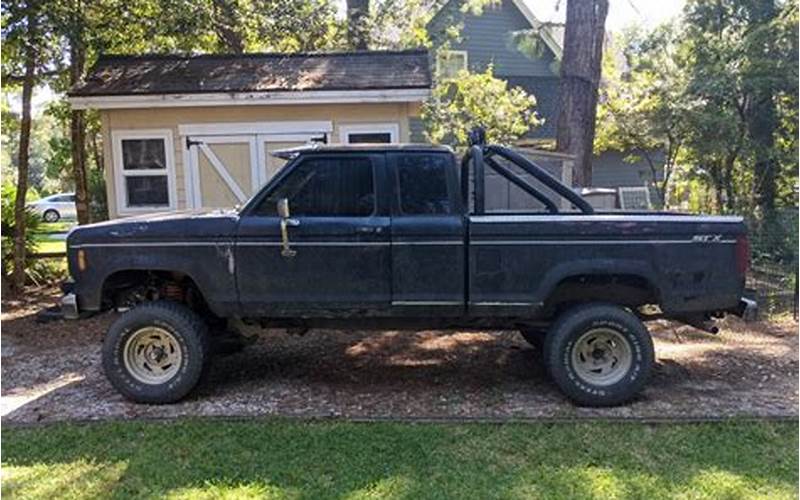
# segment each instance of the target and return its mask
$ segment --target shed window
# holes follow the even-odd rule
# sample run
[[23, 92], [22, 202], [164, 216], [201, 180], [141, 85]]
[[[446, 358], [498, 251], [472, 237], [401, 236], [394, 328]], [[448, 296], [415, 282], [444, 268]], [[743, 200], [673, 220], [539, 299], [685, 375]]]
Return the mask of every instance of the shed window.
[[399, 139], [399, 125], [396, 123], [361, 123], [357, 124], [340, 124], [340, 141], [345, 144], [392, 143], [397, 143]]
[[119, 132], [114, 135], [114, 152], [115, 158], [118, 208], [120, 212], [153, 210], [175, 208], [175, 201], [172, 189], [174, 170], [171, 147], [171, 131], [136, 131], [134, 132]]

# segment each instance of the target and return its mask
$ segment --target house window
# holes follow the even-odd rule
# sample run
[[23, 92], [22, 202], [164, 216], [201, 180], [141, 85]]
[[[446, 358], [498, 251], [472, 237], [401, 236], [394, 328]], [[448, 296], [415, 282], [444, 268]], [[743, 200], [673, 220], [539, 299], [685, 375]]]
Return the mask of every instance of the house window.
[[128, 212], [147, 211], [177, 208], [174, 190], [174, 167], [171, 130], [140, 130], [138, 131], [117, 131], [113, 133], [115, 180], [118, 211], [122, 213]]
[[460, 71], [467, 69], [467, 52], [458, 50], [441, 50], [437, 52], [436, 66], [437, 74], [440, 79], [447, 79], [456, 77]]
[[353, 124], [340, 126], [340, 142], [346, 144], [397, 143], [399, 139], [399, 126], [395, 123], [372, 123], [370, 124]]

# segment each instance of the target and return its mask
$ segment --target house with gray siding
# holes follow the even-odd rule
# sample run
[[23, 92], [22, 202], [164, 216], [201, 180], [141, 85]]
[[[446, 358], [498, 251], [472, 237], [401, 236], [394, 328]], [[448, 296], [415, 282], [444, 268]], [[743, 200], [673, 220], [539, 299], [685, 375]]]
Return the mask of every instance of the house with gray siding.
[[[555, 141], [555, 126], [558, 113], [559, 63], [562, 55], [563, 27], [541, 23], [522, 0], [503, 0], [484, 6], [480, 13], [462, 11], [463, 0], [451, 0], [432, 18], [427, 27], [433, 46], [433, 72], [436, 78], [452, 75], [460, 69], [482, 72], [491, 64], [495, 76], [523, 89], [537, 97], [537, 114], [544, 119], [544, 124], [533, 131], [520, 142], [529, 144]], [[624, 161], [625, 152], [609, 152], [596, 157], [593, 163], [593, 182], [595, 186], [616, 188], [648, 185], [652, 179], [651, 169], [643, 162], [631, 163]], [[416, 118], [409, 124], [412, 140], [424, 140], [422, 123]], [[452, 27], [460, 28], [458, 37], [451, 37]]]

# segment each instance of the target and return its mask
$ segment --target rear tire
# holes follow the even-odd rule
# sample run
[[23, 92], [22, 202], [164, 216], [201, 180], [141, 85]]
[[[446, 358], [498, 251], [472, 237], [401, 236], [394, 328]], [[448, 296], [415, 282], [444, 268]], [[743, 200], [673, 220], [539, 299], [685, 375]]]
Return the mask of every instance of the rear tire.
[[43, 220], [48, 223], [54, 223], [59, 221], [61, 217], [58, 211], [53, 209], [49, 209], [44, 212], [43, 216]]
[[581, 405], [598, 407], [619, 405], [632, 399], [645, 385], [652, 370], [655, 356], [651, 337], [643, 323], [633, 314], [619, 306], [595, 303], [578, 306], [563, 313], [552, 326], [545, 340], [545, 364], [553, 380], [568, 398]]
[[139, 403], [162, 404], [175, 402], [183, 398], [196, 386], [202, 375], [210, 357], [210, 340], [206, 324], [196, 313], [182, 304], [166, 301], [157, 301], [139, 305], [124, 314], [112, 324], [106, 335], [103, 348], [103, 367], [109, 381], [127, 399]]

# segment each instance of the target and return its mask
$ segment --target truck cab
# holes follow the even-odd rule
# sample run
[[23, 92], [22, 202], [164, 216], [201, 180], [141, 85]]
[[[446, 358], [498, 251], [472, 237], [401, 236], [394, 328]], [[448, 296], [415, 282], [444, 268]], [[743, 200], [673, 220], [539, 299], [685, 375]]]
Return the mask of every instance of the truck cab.
[[[465, 314], [465, 221], [454, 154], [449, 148], [428, 146], [322, 148], [297, 151], [295, 160], [242, 210], [236, 236], [236, 269], [242, 315], [274, 318], [319, 317], [373, 317], [410, 316], [457, 317]], [[279, 205], [287, 207], [287, 213], [279, 214]]]

